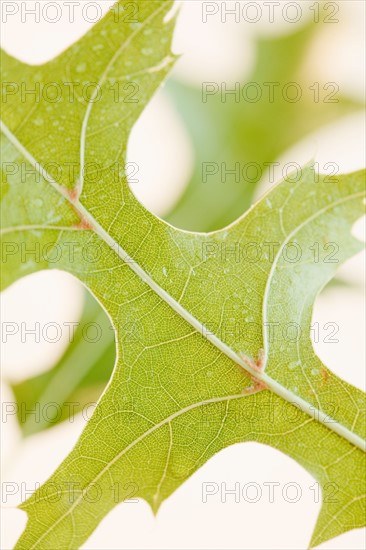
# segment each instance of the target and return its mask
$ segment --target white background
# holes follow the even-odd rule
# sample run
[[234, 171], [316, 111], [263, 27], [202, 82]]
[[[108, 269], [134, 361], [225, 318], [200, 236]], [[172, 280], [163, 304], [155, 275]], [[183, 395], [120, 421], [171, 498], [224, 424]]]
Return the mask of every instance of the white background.
[[[313, 478], [294, 461], [273, 449], [253, 443], [234, 445], [212, 458], [163, 504], [156, 519], [145, 502], [121, 504], [105, 519], [83, 547], [89, 549], [114, 548], [159, 549], [168, 548], [303, 549], [307, 546], [320, 506], [314, 499]], [[183, 1], [173, 49], [184, 54], [174, 71], [179, 77], [199, 85], [203, 80], [235, 82], [254, 63], [253, 37], [257, 34], [290, 32], [295, 28], [280, 17], [271, 25], [264, 16], [258, 23], [221, 23], [219, 17], [211, 18], [207, 24], [202, 23], [200, 1]], [[135, 194], [158, 215], [168, 211], [184, 187], [191, 173], [194, 153], [181, 120], [160, 90], [135, 126], [129, 147], [129, 157], [141, 166], [139, 184], [134, 186]], [[360, 254], [341, 268], [339, 276], [353, 283], [352, 287], [334, 288], [318, 297], [313, 318], [321, 324], [331, 321], [340, 324], [339, 344], [315, 344], [316, 350], [324, 362], [335, 372], [358, 387], [365, 389], [363, 333], [365, 328], [363, 308], [364, 255]], [[362, 98], [364, 78], [364, 2], [348, 0], [339, 2], [341, 24], [327, 25], [307, 61], [316, 65], [320, 81], [338, 81], [341, 90]], [[22, 442], [15, 418], [2, 425], [3, 481], [24, 482], [29, 489], [46, 479], [71, 449], [81, 432], [84, 420], [80, 415], [73, 423], [66, 423]], [[82, 308], [82, 289], [71, 276], [56, 272], [44, 272], [20, 281], [2, 294], [2, 321], [59, 322], [77, 320]], [[21, 22], [20, 11], [2, 26], [2, 46], [10, 53], [29, 63], [41, 63], [54, 56], [84, 33], [90, 25], [82, 17], [81, 10], [75, 10], [77, 20], [71, 25], [64, 16], [56, 25], [42, 20], [38, 23], [28, 16], [25, 24]], [[321, 163], [336, 161], [343, 172], [364, 167], [365, 133], [363, 115], [356, 114], [318, 132], [293, 148], [283, 158], [301, 163], [313, 157]], [[66, 338], [57, 344], [23, 344], [15, 336], [2, 349], [2, 376], [8, 380], [19, 380], [48, 368], [61, 354], [66, 344]], [[224, 504], [219, 494], [209, 497], [207, 503], [202, 503], [202, 485], [206, 481], [229, 486], [254, 482], [262, 488], [262, 498], [254, 504], [242, 500], [237, 504], [230, 495]], [[12, 506], [19, 501], [19, 493], [12, 501], [2, 506], [2, 549], [11, 548], [25, 525], [26, 515]], [[365, 547], [365, 532], [357, 529], [325, 544], [323, 548], [358, 550]], [[302, 496], [297, 503], [286, 502], [281, 493], [285, 483], [296, 482], [301, 488]], [[265, 482], [280, 483], [275, 503], [270, 503]], [[3, 383], [3, 400], [12, 400], [9, 388]], [[113, 2], [99, 1], [104, 12]], [[355, 230], [362, 239], [362, 224], [358, 222]], [[259, 195], [267, 187], [264, 180]], [[27, 0], [28, 7], [35, 3]]]

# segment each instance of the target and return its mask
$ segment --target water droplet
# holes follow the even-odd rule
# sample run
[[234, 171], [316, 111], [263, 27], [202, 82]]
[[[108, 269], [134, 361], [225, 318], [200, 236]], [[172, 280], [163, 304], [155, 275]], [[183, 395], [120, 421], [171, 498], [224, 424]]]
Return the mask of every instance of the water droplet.
[[87, 67], [86, 63], [84, 61], [83, 63], [79, 63], [76, 67], [76, 72], [80, 73], [85, 72], [85, 71]]
[[141, 51], [142, 55], [143, 55], [147, 56], [152, 54], [153, 53], [153, 49], [151, 48], [142, 48]]
[[130, 28], [134, 30], [140, 28], [142, 24], [143, 23], [137, 22], [133, 22], [129, 24]]

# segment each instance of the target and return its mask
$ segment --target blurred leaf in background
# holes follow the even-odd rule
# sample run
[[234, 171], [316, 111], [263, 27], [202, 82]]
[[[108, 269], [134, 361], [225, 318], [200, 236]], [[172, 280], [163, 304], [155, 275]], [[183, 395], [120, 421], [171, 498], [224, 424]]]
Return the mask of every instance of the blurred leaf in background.
[[[236, 102], [235, 94], [222, 95], [220, 82], [218, 92], [202, 101], [202, 90], [169, 79], [167, 87], [173, 101], [189, 131], [196, 157], [193, 176], [180, 199], [167, 218], [172, 225], [189, 230], [206, 232], [219, 229], [234, 221], [252, 204], [254, 192], [268, 165], [273, 163], [288, 149], [311, 132], [363, 106], [339, 93], [334, 94], [331, 87], [325, 92], [321, 87], [328, 84], [319, 82], [319, 102], [314, 101], [317, 91], [316, 76], [302, 73], [303, 61], [315, 34], [321, 32], [321, 25], [311, 22], [291, 34], [278, 37], [260, 37], [256, 42], [257, 58], [253, 72], [239, 85], [240, 101]], [[295, 82], [303, 95], [297, 103], [286, 100], [286, 84]], [[207, 176], [207, 182], [203, 181], [203, 163], [216, 163], [219, 169], [215, 174]], [[237, 162], [244, 173], [237, 182], [233, 174], [225, 177], [225, 168], [233, 171]], [[242, 98], [256, 99], [257, 93], [263, 97], [254, 103]], [[288, 87], [288, 96], [295, 96], [294, 88]], [[234, 89], [232, 84], [227, 86], [227, 90]], [[274, 101], [268, 100], [272, 92]], [[221, 171], [221, 162], [226, 167]], [[210, 166], [207, 170], [215, 170]], [[222, 87], [225, 93], [225, 83]]]
[[59, 362], [50, 370], [11, 386], [17, 402], [17, 416], [22, 429], [23, 435], [28, 436], [43, 430], [73, 416], [82, 410], [88, 418], [111, 375], [115, 360], [115, 344], [114, 333], [109, 318], [100, 305], [90, 293], [85, 291], [85, 299], [83, 313], [74, 333], [72, 340]]
[[[167, 89], [174, 104], [188, 130], [196, 156], [193, 176], [181, 198], [166, 218], [172, 224], [187, 230], [210, 231], [221, 228], [233, 221], [251, 205], [254, 192], [265, 170], [265, 163], [272, 163], [291, 146], [317, 128], [361, 107], [358, 103], [339, 94], [337, 103], [314, 102], [314, 97], [308, 89], [311, 84], [310, 75], [301, 74], [302, 61], [315, 33], [321, 32], [321, 25], [309, 23], [291, 34], [279, 37], [261, 38], [257, 40], [257, 57], [255, 67], [251, 75], [241, 82], [241, 87], [250, 82], [276, 82], [276, 101], [270, 102], [266, 93], [259, 102], [233, 101], [229, 95], [226, 103], [222, 102], [220, 93], [210, 96], [206, 103], [202, 103], [202, 91], [173, 79], [168, 80]], [[97, 401], [111, 375], [115, 359], [114, 331], [106, 314], [90, 294], [86, 293], [84, 311], [74, 338], [59, 362], [47, 372], [11, 386], [18, 404], [18, 417], [23, 434], [27, 436], [41, 431], [66, 419]], [[255, 163], [263, 168], [263, 173], [255, 174], [255, 170], [247, 170], [251, 180], [237, 182], [233, 176], [222, 182], [220, 170], [207, 178], [206, 184], [202, 180], [202, 164], [206, 162], [225, 163], [227, 169], [233, 169], [238, 161], [241, 167], [249, 163]], [[296, 103], [292, 103], [284, 99], [281, 92], [283, 86], [289, 82], [296, 82], [309, 92], [306, 98]], [[98, 323], [102, 337], [96, 342], [86, 341], [83, 332], [88, 323]], [[27, 410], [34, 410], [37, 405], [41, 415], [39, 422], [34, 414], [26, 414]]]

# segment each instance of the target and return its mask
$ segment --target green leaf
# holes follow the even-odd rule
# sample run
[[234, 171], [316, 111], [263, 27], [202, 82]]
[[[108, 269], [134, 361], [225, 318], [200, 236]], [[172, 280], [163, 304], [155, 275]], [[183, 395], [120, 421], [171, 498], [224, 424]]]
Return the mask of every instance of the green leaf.
[[[101, 100], [92, 104], [82, 97], [72, 108], [65, 100], [56, 106], [11, 94], [3, 114], [2, 154], [18, 171], [3, 165], [2, 231], [3, 235], [4, 287], [30, 272], [52, 268], [65, 270], [79, 278], [103, 306], [115, 330], [117, 355], [113, 375], [92, 417], [72, 452], [45, 484], [20, 506], [30, 517], [16, 548], [79, 548], [106, 514], [120, 501], [127, 499], [126, 484], [133, 484], [156, 512], [162, 502], [217, 451], [240, 441], [255, 441], [273, 446], [297, 461], [317, 479], [325, 491], [329, 483], [337, 485], [337, 499], [324, 502], [310, 543], [314, 546], [350, 529], [365, 525], [365, 394], [337, 377], [315, 356], [310, 339], [312, 307], [317, 293], [332, 277], [338, 264], [329, 262], [328, 243], [338, 243], [337, 262], [343, 262], [363, 246], [350, 235], [353, 223], [363, 214], [364, 172], [330, 178], [317, 175], [312, 165], [305, 168], [299, 181], [284, 180], [230, 227], [207, 234], [178, 230], [147, 211], [133, 196], [122, 173], [120, 179], [113, 177], [112, 163], [118, 158], [123, 166], [127, 135], [136, 117], [164, 77], [171, 60], [170, 43], [174, 22], [163, 23], [171, 2], [139, 2], [139, 26], [116, 24], [111, 13], [67, 52], [43, 66], [28, 67], [5, 55], [2, 63], [5, 81], [31, 84], [55, 81], [63, 88], [70, 74], [79, 67], [89, 82], [99, 82], [103, 91], [118, 79], [128, 81], [126, 62], [133, 63], [134, 78], [138, 81], [138, 103], [128, 107], [114, 102], [106, 92]], [[89, 158], [103, 166], [97, 183], [82, 173]], [[270, 329], [290, 323], [302, 329], [296, 340]], [[54, 162], [65, 168], [69, 158], [77, 167], [75, 179], [57, 172]], [[129, 328], [132, 322], [136, 327], [132, 341]], [[302, 255], [295, 262], [294, 251]]]
[[[291, 104], [282, 100], [270, 103], [267, 95], [258, 103], [235, 102], [228, 100], [227, 104], [220, 103], [218, 96], [203, 105], [200, 91], [175, 80], [169, 80], [167, 89], [186, 125], [194, 145], [195, 155], [194, 175], [183, 195], [166, 219], [174, 225], [187, 229], [206, 231], [219, 228], [230, 222], [250, 206], [259, 176], [250, 182], [235, 182], [232, 178], [222, 184], [220, 174], [211, 176], [206, 184], [202, 184], [202, 163], [213, 159], [217, 162], [225, 162], [229, 169], [239, 161], [242, 166], [247, 162], [256, 162], [265, 169], [264, 163], [273, 162], [286, 148], [317, 127], [359, 107], [348, 98], [340, 97], [338, 104], [321, 102], [315, 106], [309, 101], [304, 109], [303, 102]], [[66, 418], [71, 409], [62, 406], [62, 414], [47, 422], [33, 422], [33, 417], [22, 414], [22, 410], [32, 410], [35, 400], [44, 394], [49, 397], [48, 385], [52, 382], [52, 401], [63, 404], [67, 390], [67, 399], [76, 403], [75, 412], [99, 397], [110, 377], [115, 358], [115, 343], [113, 334], [102, 325], [102, 339], [96, 346], [77, 336], [70, 345], [70, 349], [50, 371], [12, 386], [18, 405], [18, 417], [24, 435], [32, 434]], [[252, 74], [240, 83], [253, 82], [300, 82], [303, 89], [307, 87], [304, 71], [298, 71], [304, 55], [315, 34], [321, 33], [324, 26], [310, 22], [286, 36], [261, 38], [257, 41], [256, 63]], [[80, 377], [77, 387], [67, 389], [65, 384], [59, 385], [59, 372], [72, 371], [70, 355], [79, 354], [89, 375]], [[93, 300], [89, 295], [86, 309], [80, 321], [81, 328], [90, 322], [89, 309]], [[103, 315], [97, 302], [95, 302], [95, 317]], [[99, 346], [106, 350], [99, 359]], [[280, 134], [271, 130], [281, 125]], [[309, 81], [312, 75], [306, 75]]]

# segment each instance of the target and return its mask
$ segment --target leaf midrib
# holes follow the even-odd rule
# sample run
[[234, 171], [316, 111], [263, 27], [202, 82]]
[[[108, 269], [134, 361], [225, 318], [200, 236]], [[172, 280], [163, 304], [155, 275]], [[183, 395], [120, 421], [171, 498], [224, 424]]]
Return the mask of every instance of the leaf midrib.
[[[277, 382], [264, 372], [259, 372], [250, 366], [244, 358], [234, 352], [230, 347], [209, 331], [188, 311], [157, 283], [152, 278], [107, 232], [94, 218], [78, 199], [74, 200], [67, 189], [61, 186], [43, 167], [21, 143], [8, 127], [0, 119], [0, 128], [6, 137], [43, 177], [47, 181], [77, 210], [82, 219], [88, 222], [95, 232], [136, 274], [146, 284], [179, 315], [219, 350], [250, 374], [254, 378], [264, 383], [268, 389], [288, 402], [295, 405], [315, 420], [323, 424], [329, 429], [364, 451], [366, 450], [366, 441], [345, 426], [303, 399], [299, 396]], [[325, 210], [331, 209], [339, 203], [354, 199], [359, 196], [363, 196], [363, 192], [359, 192], [334, 202], [316, 214], [320, 215]], [[315, 214], [302, 223], [298, 228], [302, 227], [316, 216]], [[295, 229], [291, 235], [296, 234]]]

